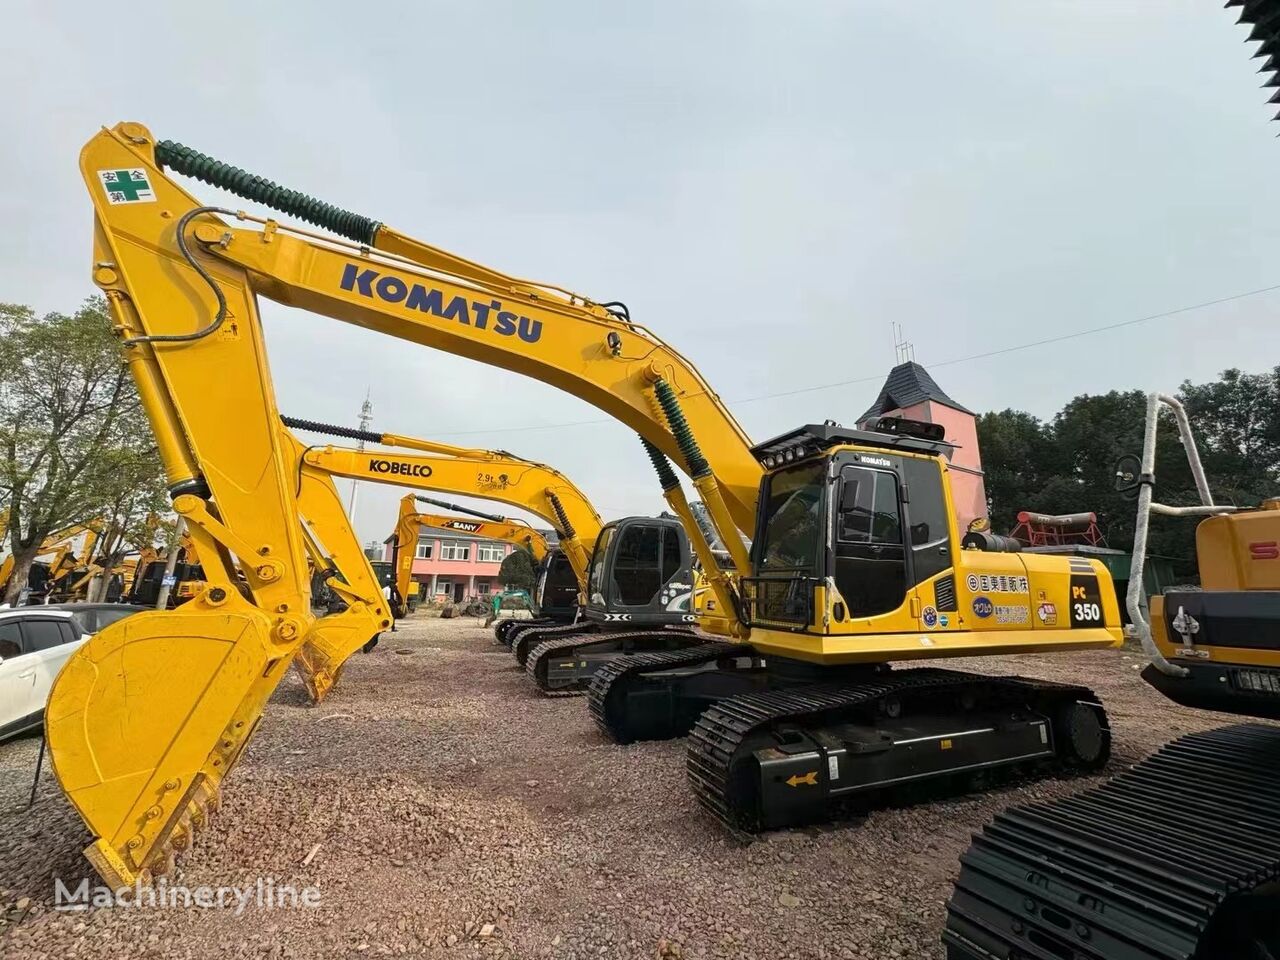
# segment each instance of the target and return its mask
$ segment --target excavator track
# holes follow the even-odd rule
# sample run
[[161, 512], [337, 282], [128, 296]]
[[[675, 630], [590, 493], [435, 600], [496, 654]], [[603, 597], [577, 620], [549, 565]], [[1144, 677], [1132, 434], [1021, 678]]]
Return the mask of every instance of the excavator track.
[[1088, 688], [1009, 677], [990, 677], [926, 668], [887, 672], [864, 681], [791, 686], [728, 697], [707, 708], [689, 734], [686, 758], [688, 777], [701, 804], [733, 832], [745, 833], [837, 818], [848, 811], [893, 801], [903, 787], [938, 789], [961, 777], [966, 783], [976, 774], [1009, 773], [1053, 765], [1098, 768], [1110, 757], [1110, 733], [1102, 707]]
[[592, 718], [600, 730], [613, 741], [622, 744], [652, 737], [628, 725], [625, 717], [613, 708], [613, 700], [631, 680], [646, 672], [696, 667], [729, 657], [755, 655], [749, 644], [717, 641], [682, 650], [672, 651], [628, 654], [602, 666], [596, 673], [588, 689], [588, 705]]
[[493, 626], [495, 642], [510, 647], [512, 634], [516, 634], [524, 629], [554, 625], [556, 621], [549, 617], [534, 617], [523, 620], [509, 618], [497, 620]]
[[530, 628], [522, 630], [512, 636], [510, 646], [517, 663], [522, 667], [527, 667], [527, 662], [531, 652], [542, 643], [565, 637], [579, 637], [598, 634], [599, 630], [594, 623], [587, 621], [580, 621], [574, 623]]
[[963, 857], [943, 936], [948, 960], [1059, 960], [1266, 960], [1280, 955], [1280, 911], [1276, 911], [1280, 870], [1280, 728], [1247, 723], [1184, 736], [1100, 786], [1060, 800], [1015, 807], [999, 815], [975, 840]]
[[[579, 695], [587, 691], [596, 672], [608, 666], [608, 662], [592, 655], [592, 648], [622, 646], [665, 646], [675, 643], [702, 645], [701, 636], [691, 631], [651, 629], [588, 634], [543, 641], [529, 653], [525, 665], [526, 671], [542, 693], [549, 695]], [[612, 660], [632, 657], [638, 655], [624, 650], [607, 649], [600, 652]]]

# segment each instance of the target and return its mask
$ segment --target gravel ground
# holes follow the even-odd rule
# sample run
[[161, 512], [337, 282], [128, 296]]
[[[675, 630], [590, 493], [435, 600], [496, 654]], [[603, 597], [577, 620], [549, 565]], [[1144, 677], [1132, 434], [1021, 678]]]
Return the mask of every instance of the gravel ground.
[[[32, 737], [0, 746], [0, 955], [13, 958], [137, 956], [290, 958], [403, 955], [436, 957], [939, 958], [945, 901], [969, 836], [1005, 805], [1079, 790], [1093, 780], [1050, 781], [872, 815], [864, 821], [833, 828], [775, 833], [748, 845], [736, 842], [698, 809], [685, 782], [682, 742], [613, 746], [596, 733], [581, 699], [543, 699], [477, 620], [414, 619], [385, 637], [374, 653], [354, 657], [327, 703], [311, 709], [293, 676], [275, 693], [253, 743], [226, 786], [222, 810], [180, 866], [178, 881], [189, 886], [251, 886], [260, 877], [320, 889], [321, 905], [312, 909], [107, 908], [67, 914], [52, 910], [54, 876], [72, 888], [91, 873], [79, 853], [89, 837], [46, 769], [34, 808], [25, 809], [39, 743]], [[1230, 722], [1220, 716], [1179, 708], [1159, 698], [1138, 679], [1139, 658], [1125, 651], [956, 661], [957, 667], [1090, 683], [1108, 707], [1116, 737], [1114, 771], [1178, 734]]]

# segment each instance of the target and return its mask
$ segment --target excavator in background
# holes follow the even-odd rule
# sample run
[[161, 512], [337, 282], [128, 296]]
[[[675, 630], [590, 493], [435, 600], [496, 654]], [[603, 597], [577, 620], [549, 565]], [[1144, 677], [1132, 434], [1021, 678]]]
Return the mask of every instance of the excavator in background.
[[[574, 611], [563, 601], [541, 618], [502, 621], [495, 631], [543, 692], [556, 695], [581, 692], [601, 665], [634, 650], [667, 650], [699, 642], [692, 634], [690, 551], [681, 523], [671, 518], [630, 517], [604, 524], [580, 490], [552, 468], [499, 451], [471, 450], [399, 435], [356, 430], [285, 416], [281, 421], [289, 427], [418, 451], [392, 454], [326, 446], [305, 448], [298, 454], [309, 467], [336, 475], [414, 488], [466, 494], [516, 505], [546, 520], [556, 530], [566, 562], [554, 555], [541, 572], [538, 599], [547, 607], [551, 592], [566, 600], [568, 571], [574, 574], [579, 588]], [[406, 615], [405, 582], [393, 588], [392, 611], [398, 616]], [[408, 576], [403, 566], [398, 572], [400, 579]]]
[[[702, 806], [736, 830], [818, 819], [874, 801], [901, 783], [951, 785], [975, 772], [1097, 769], [1109, 756], [1109, 729], [1098, 699], [1084, 687], [927, 668], [889, 670], [890, 660], [1109, 648], [1123, 641], [1107, 571], [1093, 560], [962, 549], [950, 497], [947, 444], [934, 425], [884, 419], [873, 432], [815, 423], [754, 445], [692, 364], [631, 316], [625, 305], [511, 277], [151, 134], [142, 124], [124, 123], [95, 135], [81, 152], [80, 166], [95, 209], [93, 280], [102, 290], [166, 470], [174, 508], [187, 521], [204, 563], [207, 588], [179, 610], [144, 612], [101, 631], [75, 652], [55, 682], [45, 720], [50, 754], [59, 783], [95, 838], [85, 854], [108, 883], [125, 886], [167, 871], [218, 802], [220, 785], [241, 754], [273, 689], [316, 630], [297, 491], [300, 456], [283, 442], [257, 305], [258, 296], [534, 377], [586, 400], [637, 432], [704, 572], [709, 593], [698, 626], [724, 640], [616, 659], [592, 680], [591, 708], [602, 728], [619, 740], [692, 729], [686, 765]], [[323, 232], [196, 201], [167, 171], [190, 176], [315, 225]], [[700, 530], [668, 457], [689, 475], [734, 565], [723, 569]]]
[[[486, 513], [460, 505], [411, 493], [401, 499], [397, 524], [392, 536], [392, 563], [394, 574], [393, 609], [406, 608], [413, 584], [412, 568], [422, 527], [432, 527], [512, 544], [528, 551], [534, 564], [540, 589], [537, 598], [530, 598], [534, 619], [541, 623], [571, 622], [576, 614], [579, 588], [566, 554], [550, 545], [542, 534], [524, 522]], [[466, 515], [456, 516], [418, 512], [417, 503], [425, 503]], [[561, 576], [551, 580], [552, 594], [545, 594], [548, 570], [554, 566], [562, 570]]]
[[[52, 592], [56, 592], [61, 584], [66, 584], [77, 568], [85, 566], [88, 560], [82, 561], [81, 557], [87, 558], [91, 555], [101, 531], [101, 524], [97, 520], [82, 524], [73, 524], [50, 533], [41, 544], [29, 577], [29, 583], [34, 593], [38, 594], [42, 600]], [[0, 595], [6, 590], [14, 568], [13, 555], [11, 551], [0, 563]]]
[[[392, 433], [359, 430], [291, 417], [280, 418], [285, 427], [398, 448], [390, 450], [363, 450], [333, 446], [303, 446], [287, 429], [281, 432], [281, 443], [291, 448], [301, 468], [314, 473], [413, 488], [481, 497], [524, 509], [547, 522], [557, 533], [559, 548], [551, 553], [540, 577], [540, 595], [551, 607], [566, 608], [565, 594], [571, 592], [576, 610], [578, 594], [585, 589], [588, 565], [603, 522], [590, 502], [574, 484], [552, 467], [503, 452], [459, 447]], [[351, 636], [345, 650], [329, 646], [320, 658], [306, 655], [316, 641], [309, 640], [300, 659], [305, 672], [307, 662], [340, 664], [356, 651], [370, 644]], [[573, 616], [566, 609], [537, 620], [505, 621], [523, 626], [557, 622]], [[401, 617], [407, 614], [406, 606], [396, 595], [393, 582], [392, 613]], [[348, 528], [344, 536], [351, 537], [346, 519], [331, 513], [330, 523]]]
[[682, 521], [672, 516], [649, 517], [635, 516], [612, 521], [603, 527], [593, 552], [585, 600], [574, 623], [552, 625], [525, 622], [507, 631], [513, 655], [541, 692], [552, 696], [584, 693], [600, 669], [624, 656], [678, 651], [703, 644], [706, 638], [695, 632], [693, 556]]
[[[986, 827], [963, 856], [943, 936], [949, 960], [986, 960], [1017, 957], [1080, 960], [1270, 960], [1280, 956], [1280, 794], [1274, 774], [1280, 764], [1280, 730], [1271, 725], [1244, 724], [1183, 736], [1114, 778], [1077, 796], [1009, 808]], [[1188, 707], [1280, 721], [1280, 497], [1248, 509], [1214, 503], [1183, 405], [1172, 396], [1149, 395], [1142, 456], [1122, 459], [1117, 472], [1119, 489], [1138, 494], [1137, 524], [1126, 605], [1148, 662], [1142, 678], [1170, 700]], [[1200, 586], [1172, 588], [1148, 600], [1142, 587], [1150, 516], [1203, 517], [1195, 531]], [[1202, 504], [1172, 507], [1154, 501], [1157, 424], [1162, 407], [1172, 410]]]
[[[143, 548], [136, 561], [132, 578], [127, 584], [124, 596], [126, 602], [153, 607], [158, 601], [164, 578], [168, 569], [169, 556], [167, 551], [161, 552], [150, 546]], [[189, 534], [183, 531], [173, 549], [178, 550], [173, 569], [174, 580], [166, 604], [172, 608], [191, 600], [203, 586], [204, 577], [197, 550]]]

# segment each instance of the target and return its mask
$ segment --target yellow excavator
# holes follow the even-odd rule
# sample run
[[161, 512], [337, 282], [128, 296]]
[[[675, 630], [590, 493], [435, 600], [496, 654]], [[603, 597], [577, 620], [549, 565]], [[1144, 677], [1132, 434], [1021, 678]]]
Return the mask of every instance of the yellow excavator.
[[[77, 555], [77, 547], [80, 555], [86, 558], [92, 553], [102, 527], [98, 520], [82, 524], [73, 524], [50, 533], [41, 543], [37, 556], [39, 574], [31, 580], [40, 580], [39, 592], [43, 594], [55, 589], [59, 583], [72, 575], [78, 566], [83, 566]], [[14, 561], [12, 552], [0, 562], [0, 596], [7, 587], [14, 568]]]
[[[1273, 726], [1244, 724], [1183, 736], [1106, 783], [1077, 796], [1012, 808], [995, 817], [964, 854], [943, 937], [949, 960], [1026, 957], [1080, 960], [1270, 960], [1280, 955], [1280, 791], [1275, 780], [1280, 758], [1280, 732]], [[1185, 410], [1176, 398], [1154, 393], [1148, 397], [1143, 453], [1118, 464], [1118, 488], [1137, 494], [1138, 510], [1127, 606], [1138, 639], [1150, 662], [1141, 675], [1154, 689], [1183, 706], [1280, 721], [1280, 497], [1246, 509], [1214, 502]], [[1142, 585], [1151, 516], [1203, 518], [1195, 531], [1200, 586], [1172, 588], [1148, 600]], [[1170, 506], [1154, 501], [1157, 426], [1162, 407], [1173, 412], [1201, 501], [1195, 506]]]
[[[669, 517], [626, 517], [604, 524], [581, 492], [553, 469], [500, 451], [469, 450], [395, 434], [376, 433], [285, 417], [282, 422], [292, 428], [419, 451], [412, 454], [312, 446], [299, 453], [309, 467], [339, 475], [422, 489], [468, 494], [519, 506], [541, 517], [557, 531], [565, 557], [558, 554], [540, 571], [537, 593], [547, 615], [527, 620], [503, 620], [494, 629], [498, 641], [507, 645], [540, 691], [554, 697], [581, 693], [601, 666], [637, 649], [651, 652], [702, 643], [692, 632], [693, 580], [689, 542], [680, 520]], [[569, 574], [576, 578], [579, 596], [569, 604]], [[393, 595], [392, 610], [402, 616], [403, 603]], [[588, 590], [589, 576], [596, 580], [596, 589]]]
[[[387, 605], [344, 513], [328, 491], [335, 476], [424, 490], [473, 495], [519, 507], [539, 516], [556, 530], [560, 548], [541, 572], [539, 596], [560, 596], [572, 582], [575, 600], [579, 584], [586, 585], [587, 567], [603, 523], [589, 501], [572, 482], [551, 467], [504, 452], [453, 446], [398, 434], [357, 430], [290, 417], [281, 417], [280, 444], [288, 449], [301, 474], [323, 483], [315, 518], [308, 516], [308, 528], [319, 541], [342, 544], [343, 559], [328, 558], [319, 562], [330, 578], [327, 582], [350, 604], [353, 587], [343, 571], [354, 569], [364, 586], [355, 591], [361, 607], [342, 618], [343, 630], [334, 630], [326, 617], [308, 638], [295, 662], [313, 702], [320, 702], [332, 686], [343, 663], [358, 650], [367, 648], [380, 630], [390, 625]], [[291, 428], [378, 444], [395, 449], [365, 450], [327, 445], [306, 446], [292, 436]], [[560, 601], [553, 616], [513, 622], [521, 626], [556, 623], [573, 617], [569, 604]], [[390, 612], [401, 617], [406, 611], [393, 594]], [[298, 508], [307, 515], [307, 506], [300, 503]]]
[[583, 492], [564, 475], [546, 464], [521, 458], [507, 452], [462, 447], [391, 433], [354, 429], [286, 416], [281, 421], [290, 428], [398, 448], [394, 450], [364, 450], [327, 445], [300, 447], [299, 457], [307, 466], [334, 476], [433, 491], [473, 496], [517, 507], [538, 516], [557, 532], [559, 547], [576, 577], [585, 585], [589, 561], [604, 522]]
[[[963, 548], [951, 501], [947, 443], [935, 425], [885, 419], [871, 432], [820, 422], [753, 445], [695, 367], [613, 301], [601, 302], [552, 285], [516, 279], [151, 134], [142, 124], [124, 123], [93, 136], [79, 161], [95, 210], [93, 278], [104, 294], [165, 467], [175, 510], [186, 519], [202, 556], [208, 587], [180, 609], [139, 614], [102, 631], [75, 652], [55, 682], [46, 717], [50, 753], [59, 782], [95, 838], [85, 854], [105, 879], [122, 885], [166, 871], [208, 815], [280, 678], [315, 630], [297, 493], [300, 457], [283, 441], [256, 302], [259, 296], [537, 378], [589, 401], [638, 433], [704, 571], [709, 594], [698, 625], [723, 641], [618, 658], [591, 683], [592, 715], [615, 739], [690, 731], [689, 778], [703, 806], [732, 827], [746, 829], [816, 819], [877, 799], [902, 784], [943, 785], [976, 772], [1098, 767], [1109, 756], [1109, 733], [1102, 705], [1083, 687], [928, 668], [889, 670], [888, 661], [1110, 647], [1121, 643], [1120, 618], [1107, 573], [1097, 561]], [[171, 174], [188, 175], [319, 227], [320, 231], [198, 202]], [[698, 526], [668, 457], [689, 475], [733, 562], [732, 573], [722, 568]]]
[[[415, 494], [410, 494], [402, 498], [392, 542], [393, 569], [395, 580], [393, 600], [404, 605], [411, 589], [413, 560], [422, 529], [426, 527], [455, 532], [515, 545], [529, 552], [535, 565], [543, 565], [552, 550], [544, 536], [525, 522], [478, 511], [459, 505]], [[463, 516], [418, 512], [419, 502], [467, 514]]]

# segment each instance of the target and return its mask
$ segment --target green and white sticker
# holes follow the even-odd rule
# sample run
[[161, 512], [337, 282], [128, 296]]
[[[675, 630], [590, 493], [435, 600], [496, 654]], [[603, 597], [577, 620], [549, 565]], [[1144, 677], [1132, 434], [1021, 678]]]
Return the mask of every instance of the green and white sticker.
[[100, 170], [98, 174], [103, 185], [109, 203], [113, 204], [148, 202], [153, 202], [156, 198], [144, 168], [127, 169]]

